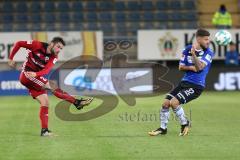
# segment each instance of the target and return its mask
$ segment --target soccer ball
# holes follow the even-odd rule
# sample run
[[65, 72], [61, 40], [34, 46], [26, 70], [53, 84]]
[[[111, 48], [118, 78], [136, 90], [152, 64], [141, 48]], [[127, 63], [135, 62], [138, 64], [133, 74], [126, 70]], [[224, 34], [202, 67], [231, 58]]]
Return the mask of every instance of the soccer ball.
[[226, 46], [227, 45], [231, 42], [232, 37], [230, 33], [231, 32], [229, 32], [226, 30], [219, 30], [215, 35], [214, 39], [217, 44], [220, 45]]

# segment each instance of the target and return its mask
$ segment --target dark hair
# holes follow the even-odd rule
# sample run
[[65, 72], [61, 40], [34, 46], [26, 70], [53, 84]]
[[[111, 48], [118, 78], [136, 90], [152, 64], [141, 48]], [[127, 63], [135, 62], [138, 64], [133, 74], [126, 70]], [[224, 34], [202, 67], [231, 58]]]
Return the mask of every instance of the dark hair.
[[61, 43], [65, 46], [66, 45], [64, 40], [60, 37], [54, 37], [51, 42], [56, 43], [60, 42]]
[[226, 6], [223, 4], [221, 4], [219, 8], [220, 11], [226, 11]]
[[207, 30], [203, 29], [198, 29], [196, 32], [196, 37], [199, 37], [210, 36], [210, 34]]
[[230, 45], [234, 45], [236, 44], [232, 41], [228, 44]]

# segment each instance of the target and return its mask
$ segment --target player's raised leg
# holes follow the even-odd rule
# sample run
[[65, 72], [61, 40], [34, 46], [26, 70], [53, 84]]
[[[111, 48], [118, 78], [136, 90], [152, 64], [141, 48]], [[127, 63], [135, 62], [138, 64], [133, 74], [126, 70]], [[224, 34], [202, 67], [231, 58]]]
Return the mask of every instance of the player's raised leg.
[[53, 81], [50, 81], [45, 84], [44, 88], [50, 90], [55, 96], [59, 98], [67, 101], [75, 105], [75, 107], [79, 110], [83, 108], [83, 107], [88, 105], [92, 102], [93, 98], [85, 98], [77, 99], [74, 97], [70, 95], [66, 92], [62, 90], [59, 88], [58, 87]]

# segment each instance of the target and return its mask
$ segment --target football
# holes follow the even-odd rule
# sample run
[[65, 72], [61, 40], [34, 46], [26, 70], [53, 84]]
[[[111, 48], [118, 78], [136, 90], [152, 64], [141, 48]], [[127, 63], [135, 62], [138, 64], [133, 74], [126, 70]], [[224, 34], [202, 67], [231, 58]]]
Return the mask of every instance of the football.
[[217, 44], [220, 45], [224, 46], [228, 45], [231, 41], [232, 38], [231, 33], [226, 30], [219, 30], [215, 35], [214, 39]]

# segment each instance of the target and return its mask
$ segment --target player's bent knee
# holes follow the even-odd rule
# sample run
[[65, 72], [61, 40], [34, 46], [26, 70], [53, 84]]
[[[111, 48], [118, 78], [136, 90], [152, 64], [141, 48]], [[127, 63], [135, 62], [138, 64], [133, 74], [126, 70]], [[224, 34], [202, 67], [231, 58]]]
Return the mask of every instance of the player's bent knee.
[[169, 108], [170, 106], [170, 100], [166, 99], [165, 99], [162, 105], [163, 108]]
[[43, 94], [37, 97], [36, 98], [42, 107], [43, 106], [48, 107], [49, 106], [49, 102], [48, 98], [46, 94]]
[[49, 102], [48, 101], [44, 101], [39, 103], [41, 104], [39, 105], [47, 107], [49, 106]]
[[42, 100], [41, 102], [40, 100], [40, 105], [43, 106], [48, 107], [49, 105], [49, 101], [47, 100]]
[[43, 87], [43, 88], [47, 90], [51, 90], [51, 87], [48, 81]]
[[170, 102], [170, 106], [173, 108], [177, 108], [180, 104], [181, 103], [177, 100], [179, 99], [173, 98]]

